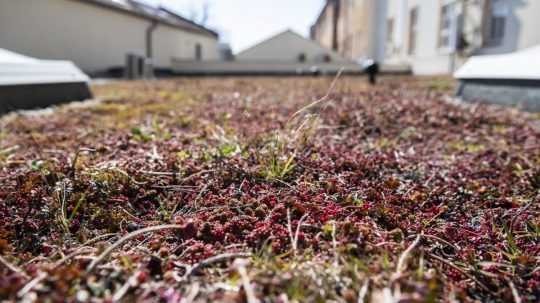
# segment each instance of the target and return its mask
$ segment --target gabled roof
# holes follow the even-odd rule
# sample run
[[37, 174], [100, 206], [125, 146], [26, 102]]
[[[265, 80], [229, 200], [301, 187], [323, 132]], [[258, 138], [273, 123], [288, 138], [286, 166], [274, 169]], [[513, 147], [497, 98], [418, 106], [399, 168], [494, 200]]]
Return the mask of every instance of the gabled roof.
[[[326, 48], [315, 41], [304, 37], [301, 35], [289, 29], [288, 29], [273, 36], [239, 53], [236, 57], [241, 60], [247, 59], [250, 60], [262, 60], [264, 61], [279, 60], [283, 59], [284, 54], [290, 55], [290, 59], [295, 60], [299, 57], [297, 56], [302, 53], [308, 56], [308, 61], [313, 60], [315, 56], [320, 59], [324, 56], [329, 56], [333, 62], [353, 62], [336, 53], [336, 52]], [[284, 43], [289, 43], [286, 45], [282, 44]]]
[[75, 1], [90, 4], [124, 13], [149, 20], [154, 21], [180, 29], [217, 38], [218, 34], [214, 31], [187, 19], [172, 11], [163, 7], [158, 7], [158, 8], [145, 4], [135, 0], [72, 0]]

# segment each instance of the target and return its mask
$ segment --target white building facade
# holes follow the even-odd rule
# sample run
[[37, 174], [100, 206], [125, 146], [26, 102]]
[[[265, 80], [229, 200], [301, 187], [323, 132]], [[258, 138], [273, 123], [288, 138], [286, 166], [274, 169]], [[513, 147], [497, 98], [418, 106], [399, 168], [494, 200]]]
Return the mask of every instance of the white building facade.
[[506, 0], [389, 0], [388, 5], [386, 51], [385, 64], [404, 64], [409, 65], [415, 74], [452, 74], [470, 55], [495, 54], [502, 54], [520, 50], [540, 44], [540, 1]]
[[213, 60], [219, 58], [218, 45], [218, 35], [210, 30], [182, 18], [169, 11], [150, 7], [131, 0], [0, 0], [0, 47], [37, 58], [68, 60], [72, 61], [87, 73], [95, 75], [124, 67], [127, 54], [132, 53], [152, 58], [153, 64], [157, 69], [170, 69], [173, 59], [200, 60]]

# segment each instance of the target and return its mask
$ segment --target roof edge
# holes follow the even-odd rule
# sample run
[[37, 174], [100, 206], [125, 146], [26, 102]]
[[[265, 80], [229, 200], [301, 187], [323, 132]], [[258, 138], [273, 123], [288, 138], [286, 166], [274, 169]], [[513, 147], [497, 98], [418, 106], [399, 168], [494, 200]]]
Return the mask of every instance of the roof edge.
[[218, 33], [214, 30], [210, 29], [205, 26], [195, 22], [191, 20], [184, 17], [178, 13], [170, 9], [163, 6], [159, 6], [158, 9], [166, 12], [185, 22], [186, 22], [198, 28], [211, 34], [217, 38], [219, 38], [219, 33]]
[[[84, 4], [97, 6], [103, 8], [111, 9], [117, 12], [144, 19], [156, 22], [176, 28], [185, 31], [195, 33], [203, 34], [210, 37], [218, 39], [220, 35], [216, 32], [194, 22], [186, 19], [182, 17], [175, 13], [175, 17], [185, 19], [184, 21], [197, 28], [197, 29], [187, 27], [165, 19], [159, 16], [155, 15], [148, 14], [131, 10], [116, 4], [112, 2], [107, 2], [103, 0], [69, 0]], [[156, 10], [160, 10], [157, 7]]]

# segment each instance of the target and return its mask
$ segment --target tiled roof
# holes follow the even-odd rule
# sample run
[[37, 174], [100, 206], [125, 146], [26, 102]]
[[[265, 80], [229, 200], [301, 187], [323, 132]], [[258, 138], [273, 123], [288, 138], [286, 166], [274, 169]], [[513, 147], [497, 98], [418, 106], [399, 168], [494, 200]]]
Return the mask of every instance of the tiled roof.
[[115, 10], [147, 19], [178, 28], [184, 30], [215, 37], [217, 38], [218, 34], [214, 31], [185, 18], [178, 14], [170, 10], [163, 7], [155, 7], [133, 0], [73, 0], [81, 2], [100, 6], [101, 7]]

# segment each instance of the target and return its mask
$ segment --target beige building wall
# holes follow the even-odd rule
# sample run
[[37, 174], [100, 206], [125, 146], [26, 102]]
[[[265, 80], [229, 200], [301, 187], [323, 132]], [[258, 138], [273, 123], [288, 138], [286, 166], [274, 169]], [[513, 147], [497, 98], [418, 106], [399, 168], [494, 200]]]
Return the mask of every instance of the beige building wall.
[[341, 17], [338, 23], [338, 36], [340, 53], [345, 56], [356, 59], [369, 56], [370, 50], [370, 14], [373, 10], [372, 4], [372, 0], [349, 0], [344, 2], [341, 8]]
[[[337, 38], [337, 47], [336, 51], [347, 58], [360, 61], [368, 58], [380, 61], [384, 58], [384, 53], [386, 30], [386, 25], [385, 21], [387, 0], [330, 0], [321, 13], [320, 17], [313, 26], [314, 30], [313, 39], [327, 47], [332, 45], [331, 41]], [[334, 12], [336, 4], [339, 6], [339, 10], [336, 30], [334, 27], [336, 23], [334, 19]]]
[[312, 39], [316, 41], [323, 46], [329, 49], [334, 49], [334, 23], [335, 13], [334, 6], [330, 4], [327, 4], [321, 13], [318, 19], [312, 28]]
[[154, 48], [154, 64], [159, 67], [170, 67], [172, 63], [173, 59], [185, 59], [194, 60], [196, 55], [196, 48], [199, 44], [202, 52], [201, 61], [210, 60], [210, 61], [219, 59], [219, 53], [217, 43], [217, 39], [189, 32], [185, 32], [171, 26], [161, 25], [155, 30], [153, 40]]
[[[124, 66], [126, 54], [132, 52], [142, 55], [146, 54], [146, 30], [151, 24], [150, 20], [104, 8], [71, 0], [0, 0], [0, 47], [34, 57], [46, 59], [60, 59], [73, 61], [86, 72], [91, 74], [104, 71], [110, 68]], [[169, 68], [173, 58], [195, 58], [194, 44], [199, 43], [203, 46], [203, 58], [217, 58], [217, 40], [203, 35], [198, 35], [160, 24], [154, 35], [154, 54], [157, 67]]]

